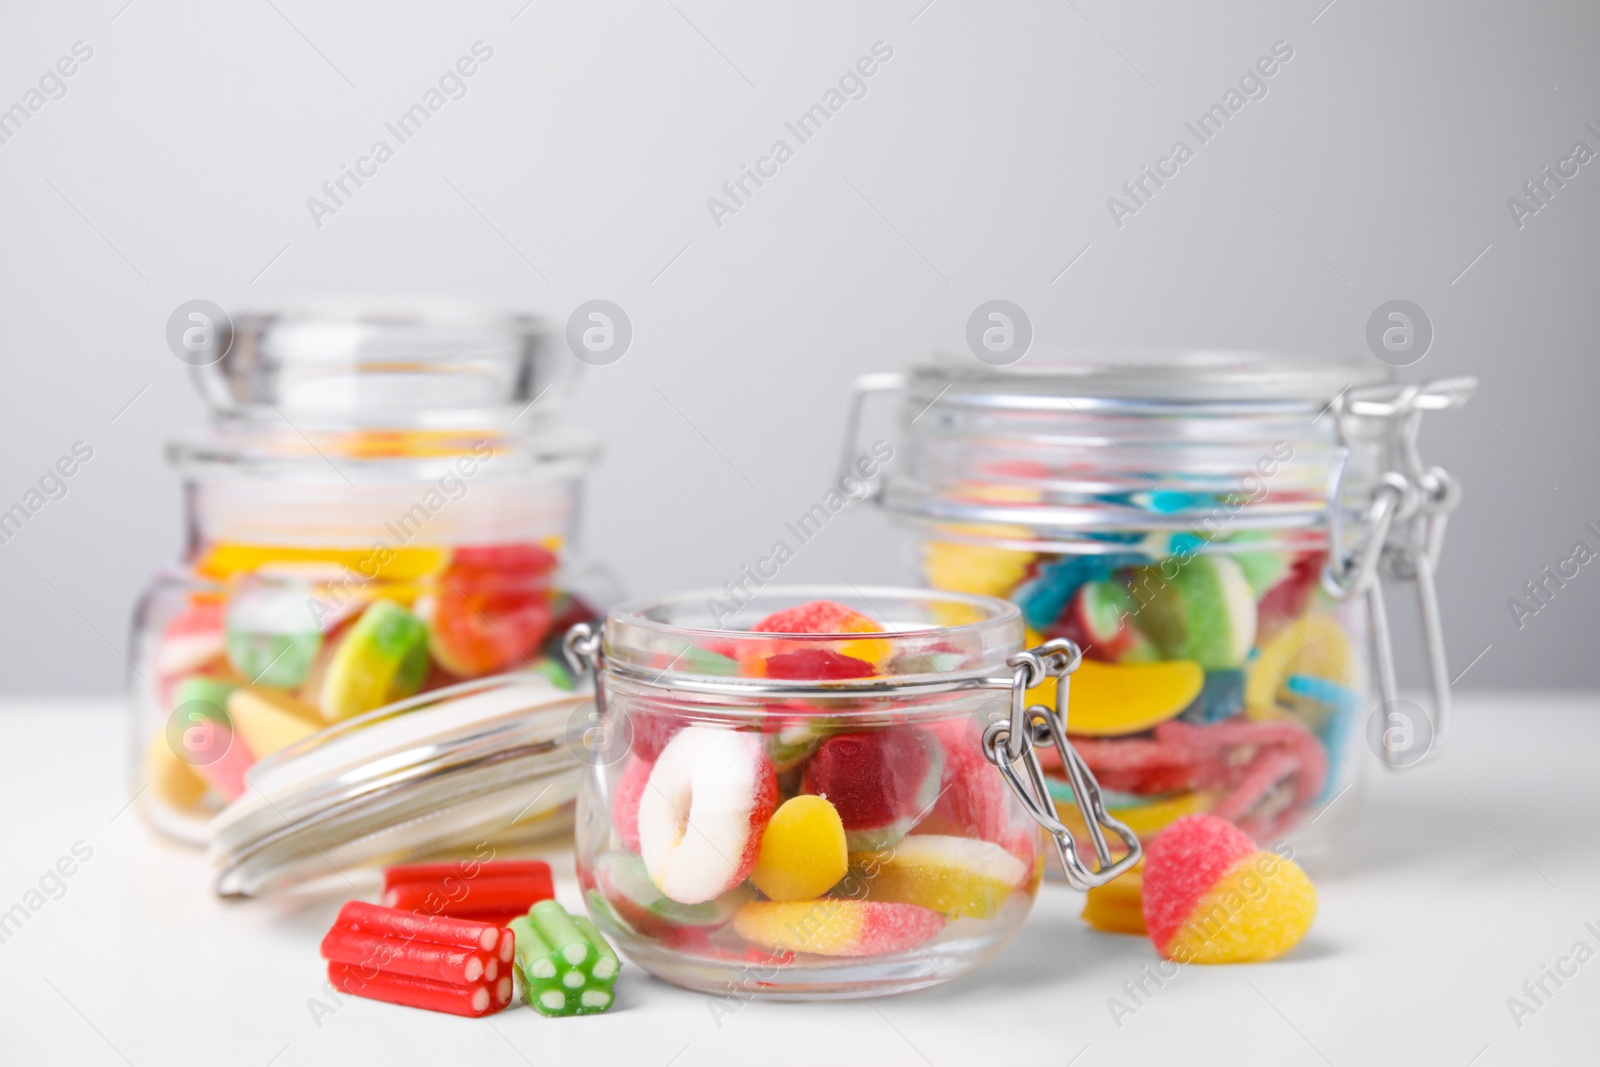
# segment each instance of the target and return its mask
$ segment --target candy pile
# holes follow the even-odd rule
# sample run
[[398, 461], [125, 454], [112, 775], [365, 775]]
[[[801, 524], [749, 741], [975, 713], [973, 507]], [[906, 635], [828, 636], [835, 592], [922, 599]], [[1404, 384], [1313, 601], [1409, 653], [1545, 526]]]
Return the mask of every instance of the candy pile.
[[468, 1016], [479, 1016], [503, 1010], [512, 1001], [513, 985], [510, 967], [515, 940], [497, 925], [378, 906], [359, 901], [346, 902], [320, 947], [332, 986], [341, 992], [397, 1004]]
[[[1312, 544], [1302, 550], [1261, 545], [1244, 534], [1212, 541], [1189, 533], [1108, 538], [1098, 555], [1047, 555], [964, 542], [932, 540], [924, 543], [924, 577], [937, 589], [1007, 596], [1023, 610], [1030, 646], [1049, 638], [1070, 637], [1084, 650], [1085, 661], [1071, 680], [1067, 730], [1106, 793], [1112, 815], [1147, 837], [1182, 815], [1208, 810], [1263, 840], [1277, 838], [1309, 817], [1338, 790], [1341, 759], [1349, 747], [1362, 684], [1349, 636], [1317, 585], [1326, 554]], [[1079, 820], [1064, 779], [1050, 783], [1064, 820]], [[1049, 680], [1029, 698], [1053, 705], [1055, 684]]]
[[[630, 754], [607, 774], [611, 824], [608, 838], [578, 870], [591, 912], [603, 929], [625, 938], [624, 947], [646, 941], [691, 956], [785, 966], [822, 957], [893, 957], [919, 950], [956, 922], [968, 937], [999, 917], [1025, 914], [1042, 867], [1038, 835], [981, 752], [974, 718], [912, 718], [901, 705], [891, 716], [864, 714], [859, 700], [819, 699], [769, 702], [753, 722], [690, 720], [673, 708], [636, 701], [628, 707], [634, 738]], [[908, 669], [955, 669], [947, 652], [923, 650], [916, 663], [897, 663], [880, 624], [841, 603], [817, 600], [763, 618], [749, 632], [772, 640], [710, 641], [673, 657], [697, 673], [825, 683], [901, 673]], [[836, 635], [831, 641], [783, 640], [783, 634]]]
[[146, 770], [156, 796], [177, 809], [205, 811], [244, 793], [244, 773], [257, 761], [336, 723], [405, 697], [480, 676], [528, 666], [564, 689], [573, 686], [559, 647], [566, 628], [593, 615], [588, 605], [553, 585], [559, 561], [551, 546], [533, 543], [449, 547], [349, 550], [218, 544], [203, 552], [192, 577], [211, 589], [187, 594], [186, 606], [167, 623], [153, 650], [153, 697], [168, 720], [146, 743]]
[[[513, 1000], [514, 976], [527, 1003], [546, 1016], [565, 1016], [600, 1013], [611, 1007], [621, 960], [588, 918], [570, 915], [552, 898], [549, 866], [539, 861], [459, 862], [391, 867], [384, 874], [386, 907], [354, 900], [345, 904], [321, 945], [331, 985], [340, 992], [412, 1007], [474, 1017], [501, 1011]], [[463, 918], [455, 911], [493, 908], [507, 910], [503, 922]]]

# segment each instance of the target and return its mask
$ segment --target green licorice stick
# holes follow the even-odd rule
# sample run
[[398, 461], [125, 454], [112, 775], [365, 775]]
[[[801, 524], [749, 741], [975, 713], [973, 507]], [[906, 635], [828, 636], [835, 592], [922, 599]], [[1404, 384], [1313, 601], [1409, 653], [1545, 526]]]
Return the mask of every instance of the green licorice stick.
[[557, 977], [557, 968], [552, 947], [544, 939], [528, 915], [516, 917], [507, 925], [515, 938], [515, 958], [517, 966], [528, 984], [547, 982]]
[[571, 966], [583, 965], [590, 958], [591, 948], [589, 940], [559, 903], [553, 900], [547, 900], [536, 903], [527, 915], [537, 927], [544, 940]]
[[608, 987], [615, 979], [621, 967], [620, 959], [589, 918], [585, 916], [573, 916], [572, 921], [595, 949], [596, 957], [589, 971], [590, 978]]

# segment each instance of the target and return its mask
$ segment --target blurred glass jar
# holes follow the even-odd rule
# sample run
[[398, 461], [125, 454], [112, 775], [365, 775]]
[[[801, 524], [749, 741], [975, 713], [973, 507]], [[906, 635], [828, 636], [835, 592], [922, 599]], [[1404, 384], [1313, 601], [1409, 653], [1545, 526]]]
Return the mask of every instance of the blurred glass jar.
[[[601, 743], [593, 745], [578, 808], [577, 869], [590, 914], [603, 931], [652, 974], [688, 988], [782, 999], [875, 996], [934, 985], [982, 965], [1016, 934], [1031, 907], [1045, 865], [1038, 825], [985, 747], [1005, 743], [1016, 670], [1024, 631], [1016, 607], [994, 598], [913, 590], [771, 587], [733, 605], [701, 593], [621, 605], [610, 612], [602, 634], [582, 626], [572, 634], [573, 651], [595, 671]], [[766, 632], [756, 628], [771, 615], [818, 601], [849, 609], [846, 633]], [[1088, 836], [1101, 860], [1097, 871], [1077, 865], [1075, 837], [1064, 837], [1065, 860], [1088, 884], [1100, 884], [1137, 859], [1131, 831], [1110, 852], [1099, 820]]]
[[[1074, 677], [1065, 725], [1072, 742], [1105, 788], [1112, 814], [1147, 838], [1181, 815], [1205, 811], [1228, 818], [1264, 843], [1292, 834], [1300, 854], [1314, 854], [1356, 811], [1353, 797], [1325, 820], [1318, 816], [1359, 782], [1364, 733], [1379, 756], [1394, 766], [1413, 762], [1442, 741], [1449, 691], [1431, 575], [1457, 489], [1443, 469], [1423, 467], [1416, 448], [1421, 414], [1463, 403], [1475, 384], [1469, 378], [1401, 388], [1377, 361], [1298, 361], [1256, 355], [1203, 353], [1122, 354], [1110, 361], [1033, 360], [1004, 368], [947, 356], [913, 365], [906, 375], [869, 375], [856, 385], [845, 462], [848, 469], [865, 394], [900, 391], [903, 457], [886, 476], [880, 499], [914, 533], [921, 578], [932, 588], [1006, 597], [1020, 606], [1031, 646], [1047, 638], [1070, 637], [1086, 657]], [[1379, 575], [1417, 584], [1428, 644], [1435, 706], [1427, 711], [1396, 692]], [[1059, 802], [1072, 798], [1072, 787], [1057, 768], [1049, 785]], [[1031, 698], [1051, 703], [1049, 682]]]
[[158, 829], [202, 844], [209, 818], [245, 790], [244, 774], [253, 763], [326, 727], [425, 691], [500, 672], [532, 669], [564, 688], [574, 685], [558, 648], [562, 633], [615, 598], [609, 574], [582, 561], [575, 551], [582, 480], [598, 454], [598, 443], [558, 419], [575, 366], [533, 319], [445, 305], [392, 311], [371, 307], [315, 306], [241, 317], [221, 359], [194, 372], [212, 413], [208, 432], [173, 442], [168, 455], [185, 485], [187, 533], [181, 561], [156, 575], [135, 615], [135, 783], [142, 809]]

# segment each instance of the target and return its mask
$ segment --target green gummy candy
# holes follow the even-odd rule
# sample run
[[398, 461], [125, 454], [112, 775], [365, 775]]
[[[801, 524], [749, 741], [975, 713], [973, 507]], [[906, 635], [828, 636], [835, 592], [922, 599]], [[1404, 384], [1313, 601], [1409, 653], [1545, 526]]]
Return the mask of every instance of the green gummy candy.
[[320, 632], [281, 634], [229, 630], [226, 636], [226, 648], [230, 665], [252, 683], [277, 688], [288, 688], [298, 685], [307, 677], [322, 646], [323, 637]]
[[542, 1014], [556, 1016], [589, 1014], [606, 1010], [613, 1001], [612, 988], [621, 965], [618, 957], [587, 917], [572, 917], [556, 901], [542, 901], [507, 925], [515, 937], [515, 961], [527, 1003]]
[[238, 687], [238, 683], [201, 676], [194, 676], [183, 681], [176, 689], [173, 699], [173, 710], [181, 709], [190, 704], [197, 705], [188, 710], [192, 717], [197, 716], [230, 726], [226, 710], [227, 698]]

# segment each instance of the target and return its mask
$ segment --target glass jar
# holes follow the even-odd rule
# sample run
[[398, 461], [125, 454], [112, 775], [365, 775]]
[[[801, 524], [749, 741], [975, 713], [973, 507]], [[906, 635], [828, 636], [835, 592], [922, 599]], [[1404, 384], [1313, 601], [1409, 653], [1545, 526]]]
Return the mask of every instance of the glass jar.
[[[1123, 354], [1117, 360], [1040, 360], [999, 368], [968, 358], [935, 357], [900, 375], [863, 378], [852, 406], [851, 442], [866, 392], [900, 390], [904, 458], [886, 475], [881, 501], [915, 535], [921, 579], [931, 588], [1005, 597], [1020, 607], [1030, 643], [1068, 637], [1084, 651], [1066, 715], [1067, 735], [1104, 787], [1111, 814], [1147, 838], [1181, 815], [1205, 811], [1230, 819], [1265, 844], [1294, 834], [1297, 852], [1312, 855], [1357, 809], [1353, 797], [1319, 817], [1359, 783], [1363, 740], [1373, 722], [1373, 750], [1395, 766], [1412, 762], [1441, 740], [1449, 693], [1431, 577], [1456, 487], [1442, 469], [1422, 467], [1415, 443], [1420, 414], [1464, 403], [1474, 384], [1469, 378], [1400, 388], [1378, 362], [1294, 361], [1255, 354], [1203, 353]], [[1417, 583], [1429, 644], [1435, 706], [1429, 712], [1397, 695], [1378, 574]], [[1049, 789], [1061, 801], [1072, 798], [1072, 786], [1057, 768]], [[1408, 722], [1410, 743], [1397, 744], [1394, 715]], [[1383, 714], [1369, 718], [1375, 681]], [[1034, 698], [1050, 701], [1049, 681]]]
[[[1033, 653], [1022, 654], [1023, 624], [1015, 606], [993, 598], [910, 590], [768, 587], [735, 605], [703, 593], [625, 604], [610, 611], [602, 634], [576, 629], [570, 646], [597, 671], [598, 723], [604, 727], [579, 798], [576, 841], [578, 878], [595, 923], [643, 968], [670, 982], [707, 992], [793, 999], [879, 995], [931, 986], [976, 968], [1011, 940], [1031, 907], [1045, 865], [1034, 805], [999, 770], [1008, 736], [1016, 671], [1050, 669]], [[1136, 838], [1099, 817], [1089, 831], [1100, 869], [1079, 866], [1074, 836], [1058, 837], [1058, 852], [1086, 883], [1100, 884], [1137, 859]], [[818, 599], [856, 614], [847, 633], [794, 633], [769, 617]], [[1122, 838], [1108, 847], [1102, 825]]]
[[593, 615], [614, 597], [610, 578], [575, 553], [582, 480], [598, 453], [596, 441], [563, 425], [557, 415], [576, 366], [533, 319], [450, 306], [403, 309], [318, 306], [241, 317], [221, 359], [194, 372], [212, 413], [207, 432], [172, 443], [168, 454], [184, 483], [187, 529], [181, 561], [157, 575], [139, 604], [134, 624], [135, 781], [141, 808], [157, 827], [180, 839], [204, 843], [209, 818], [247, 790], [244, 773], [256, 762], [317, 733], [418, 694], [501, 672], [537, 670], [559, 687], [574, 685], [558, 648], [566, 627]]

